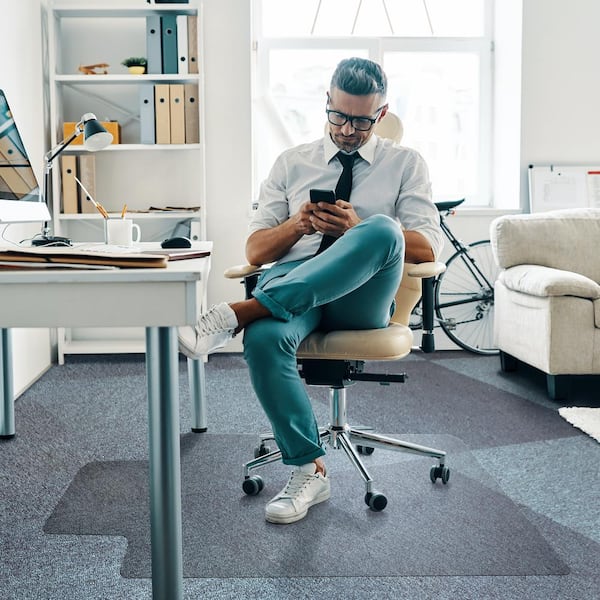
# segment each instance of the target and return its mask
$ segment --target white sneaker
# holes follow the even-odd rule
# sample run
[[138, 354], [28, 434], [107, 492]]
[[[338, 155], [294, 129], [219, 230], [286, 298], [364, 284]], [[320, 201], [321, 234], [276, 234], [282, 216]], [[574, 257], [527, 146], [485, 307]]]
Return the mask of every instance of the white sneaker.
[[265, 512], [267, 521], [274, 523], [280, 523], [285, 524], [297, 521], [305, 517], [310, 507], [326, 500], [330, 497], [330, 481], [327, 476], [317, 472], [315, 463], [311, 462], [294, 469], [288, 482], [284, 489], [267, 504]]
[[212, 307], [200, 317], [195, 327], [188, 326], [178, 328], [178, 338], [180, 351], [189, 358], [196, 359], [226, 345], [234, 336], [235, 329], [238, 325], [238, 321], [234, 311], [227, 303], [221, 303]]

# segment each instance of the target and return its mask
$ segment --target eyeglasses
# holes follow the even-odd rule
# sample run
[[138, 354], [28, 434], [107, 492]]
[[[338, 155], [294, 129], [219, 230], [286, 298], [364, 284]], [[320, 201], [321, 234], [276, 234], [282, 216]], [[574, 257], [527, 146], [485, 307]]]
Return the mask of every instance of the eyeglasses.
[[385, 104], [377, 109], [375, 118], [371, 118], [364, 116], [351, 116], [341, 112], [329, 109], [326, 109], [327, 116], [329, 123], [330, 123], [336, 126], [343, 126], [349, 121], [353, 128], [358, 131], [369, 131], [377, 121], [379, 114], [385, 107]]

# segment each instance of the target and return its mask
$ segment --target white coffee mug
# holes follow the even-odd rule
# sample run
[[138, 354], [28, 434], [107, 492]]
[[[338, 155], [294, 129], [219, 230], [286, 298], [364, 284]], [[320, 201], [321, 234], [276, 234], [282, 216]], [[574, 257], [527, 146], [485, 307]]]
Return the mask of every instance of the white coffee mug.
[[141, 240], [141, 231], [139, 225], [135, 224], [131, 219], [117, 218], [112, 219], [110, 218], [105, 220], [105, 242], [109, 245], [124, 246], [129, 247]]

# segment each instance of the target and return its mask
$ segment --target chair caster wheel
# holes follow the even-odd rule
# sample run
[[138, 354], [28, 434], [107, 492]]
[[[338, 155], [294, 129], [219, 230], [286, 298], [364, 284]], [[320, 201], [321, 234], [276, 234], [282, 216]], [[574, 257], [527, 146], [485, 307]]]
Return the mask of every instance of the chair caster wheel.
[[450, 476], [450, 472], [449, 468], [441, 465], [431, 466], [430, 473], [430, 478], [433, 484], [439, 477], [444, 485], [448, 482]]
[[373, 447], [369, 447], [360, 445], [356, 445], [356, 449], [359, 454], [366, 455], [372, 455], [375, 449]]
[[271, 451], [270, 447], [268, 446], [262, 445], [260, 446], [255, 448], [254, 451], [254, 458], [258, 458], [265, 455], [270, 453]]
[[264, 486], [263, 480], [260, 476], [256, 475], [247, 478], [243, 481], [242, 488], [245, 494], [252, 496], [260, 493]]
[[378, 512], [383, 510], [387, 505], [387, 499], [382, 493], [376, 492], [367, 492], [364, 499], [366, 503], [372, 511]]

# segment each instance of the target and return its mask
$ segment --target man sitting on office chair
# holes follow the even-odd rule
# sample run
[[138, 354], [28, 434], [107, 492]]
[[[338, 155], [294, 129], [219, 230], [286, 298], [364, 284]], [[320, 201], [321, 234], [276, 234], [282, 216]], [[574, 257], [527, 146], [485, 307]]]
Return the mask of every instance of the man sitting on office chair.
[[[296, 350], [303, 339], [315, 329], [332, 330], [386, 328], [393, 311], [393, 301], [401, 279], [404, 260], [417, 263], [436, 260], [443, 245], [438, 213], [431, 199], [431, 188], [426, 165], [419, 153], [373, 135], [374, 125], [385, 115], [387, 78], [378, 64], [360, 57], [341, 60], [332, 77], [326, 108], [328, 131], [324, 138], [285, 151], [276, 161], [261, 189], [258, 208], [249, 227], [246, 249], [247, 260], [254, 265], [276, 262], [259, 280], [250, 300], [216, 305], [201, 317], [196, 327], [179, 328], [180, 351], [195, 359], [225, 345], [238, 332], [244, 329], [244, 352], [255, 391], [269, 419], [284, 463], [295, 466], [287, 486], [266, 505], [266, 520], [276, 523], [290, 523], [303, 518], [311, 506], [330, 498], [330, 483], [322, 458], [324, 454], [312, 406], [296, 366]], [[325, 202], [310, 203], [310, 188], [336, 190], [334, 206]]]

